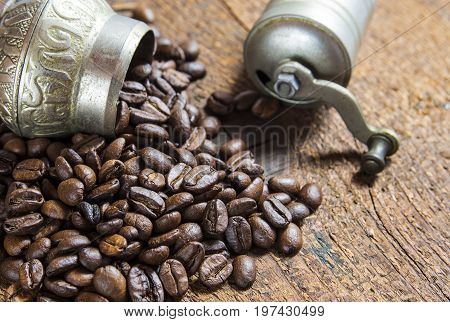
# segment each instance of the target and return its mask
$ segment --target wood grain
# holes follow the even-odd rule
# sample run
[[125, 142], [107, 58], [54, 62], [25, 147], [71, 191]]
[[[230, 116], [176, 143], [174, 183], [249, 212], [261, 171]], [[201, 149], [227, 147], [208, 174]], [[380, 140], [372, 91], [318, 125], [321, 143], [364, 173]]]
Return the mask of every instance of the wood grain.
[[[302, 252], [293, 258], [280, 258], [274, 253], [256, 254], [258, 269], [257, 281], [252, 289], [242, 292], [227, 285], [215, 292], [209, 292], [195, 282], [184, 301], [446, 301], [450, 300], [449, 265], [449, 162], [450, 158], [449, 107], [449, 11], [447, 0], [380, 0], [359, 55], [359, 62], [354, 71], [350, 88], [361, 101], [367, 118], [376, 124], [394, 128], [401, 135], [401, 149], [393, 158], [385, 172], [373, 180], [357, 174], [360, 155], [366, 150], [346, 130], [344, 124], [334, 110], [321, 108], [317, 111], [290, 110], [272, 122], [273, 126], [310, 126], [310, 137], [301, 145], [290, 145], [281, 169], [296, 176], [303, 182], [315, 181], [323, 186], [326, 200], [315, 217], [308, 220], [303, 230], [305, 240]], [[267, 0], [151, 0], [150, 4], [157, 17], [157, 25], [163, 34], [180, 41], [188, 37], [188, 30], [202, 45], [201, 59], [208, 67], [208, 77], [194, 86], [190, 92], [192, 99], [201, 106], [213, 90], [238, 91], [252, 86], [243, 71], [242, 46], [248, 32], [262, 11]], [[266, 148], [264, 154], [271, 156]]]

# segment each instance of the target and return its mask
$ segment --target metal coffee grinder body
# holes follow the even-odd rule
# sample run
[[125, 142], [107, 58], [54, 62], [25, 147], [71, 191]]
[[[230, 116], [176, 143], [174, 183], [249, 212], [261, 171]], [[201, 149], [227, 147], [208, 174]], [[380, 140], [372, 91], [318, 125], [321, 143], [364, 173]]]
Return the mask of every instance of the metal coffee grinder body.
[[244, 54], [246, 68], [249, 76], [260, 91], [280, 100], [289, 106], [304, 107], [316, 106], [322, 104], [333, 106], [340, 114], [349, 129], [356, 138], [368, 146], [369, 150], [362, 158], [362, 170], [369, 174], [376, 174], [384, 169], [386, 156], [392, 155], [398, 150], [399, 144], [396, 134], [392, 130], [376, 128], [366, 122], [356, 99], [346, 87], [348, 85], [361, 41], [375, 7], [375, 0], [272, 0], [249, 34], [245, 43]]

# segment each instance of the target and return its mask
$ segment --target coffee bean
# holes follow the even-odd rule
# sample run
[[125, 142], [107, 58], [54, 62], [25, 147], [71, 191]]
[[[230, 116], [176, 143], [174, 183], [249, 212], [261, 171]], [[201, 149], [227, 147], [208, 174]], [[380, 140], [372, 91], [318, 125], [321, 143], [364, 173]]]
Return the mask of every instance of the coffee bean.
[[157, 233], [164, 233], [176, 228], [180, 225], [182, 217], [181, 216], [180, 212], [177, 211], [173, 211], [162, 216], [156, 220], [154, 222], [154, 231]]
[[129, 209], [129, 206], [127, 200], [119, 200], [112, 203], [112, 204], [107, 207], [103, 215], [105, 219], [122, 218], [125, 216]]
[[137, 136], [148, 138], [152, 140], [159, 141], [164, 141], [169, 139], [169, 134], [165, 129], [160, 126], [154, 124], [144, 123], [145, 124], [140, 124], [135, 128], [135, 132]]
[[185, 143], [182, 147], [183, 148], [194, 153], [199, 151], [206, 139], [206, 132], [204, 128], [202, 127], [195, 127], [197, 128], [193, 128], [191, 133], [189, 137]]
[[61, 279], [55, 278], [45, 278], [44, 281], [44, 285], [47, 290], [60, 297], [65, 298], [71, 298], [76, 296], [78, 292], [79, 291], [77, 287]]
[[216, 195], [216, 198], [221, 200], [226, 204], [227, 204], [233, 200], [236, 199], [237, 195], [236, 191], [232, 188], [226, 188], [224, 189]]
[[56, 249], [59, 254], [67, 253], [71, 253], [72, 252], [77, 251], [82, 248], [86, 247], [90, 245], [90, 241], [88, 237], [81, 235], [75, 235], [71, 236], [68, 236], [59, 241], [58, 245]]
[[268, 198], [263, 203], [263, 215], [265, 220], [271, 225], [276, 228], [283, 228], [287, 226], [292, 220], [292, 216], [288, 209], [278, 200], [274, 198]]
[[144, 263], [153, 266], [157, 266], [161, 264], [166, 260], [168, 259], [169, 255], [170, 252], [169, 247], [163, 245], [154, 248], [150, 248], [145, 250], [141, 252], [139, 256], [139, 260]]
[[79, 267], [73, 269], [69, 271], [65, 274], [64, 279], [71, 284], [78, 287], [87, 287], [92, 285], [94, 274], [84, 268]]
[[149, 189], [153, 191], [158, 192], [164, 189], [166, 185], [166, 181], [164, 175], [157, 173], [150, 169], [145, 169], [140, 172], [139, 177], [139, 182], [142, 187]]
[[127, 213], [124, 219], [124, 223], [129, 226], [132, 226], [136, 228], [138, 232], [138, 236], [140, 240], [145, 241], [147, 241], [150, 237], [152, 233], [153, 229], [153, 225], [150, 219], [142, 215], [135, 213]]
[[166, 122], [169, 118], [171, 113], [169, 108], [166, 103], [165, 103], [159, 98], [151, 95], [145, 103], [141, 105], [141, 111], [146, 113], [145, 114], [141, 114], [142, 116], [141, 122], [137, 122], [140, 124], [145, 123], [152, 123], [161, 124]]
[[180, 163], [171, 169], [167, 176], [167, 185], [169, 189], [173, 192], [178, 192], [181, 188], [185, 177], [192, 169], [191, 167], [183, 163]]
[[58, 187], [58, 196], [60, 200], [69, 206], [75, 206], [80, 203], [83, 199], [84, 195], [84, 187], [83, 183], [79, 180], [74, 178], [71, 178], [60, 183]]
[[8, 254], [10, 256], [18, 256], [22, 254], [30, 245], [31, 244], [31, 240], [26, 236], [20, 236], [6, 235], [4, 238], [3, 242], [3, 246], [5, 250]]
[[179, 232], [177, 237], [175, 241], [175, 244], [173, 248], [174, 251], [178, 251], [179, 249], [185, 245], [190, 242], [198, 241], [198, 242], [202, 241], [203, 237], [202, 229], [201, 228], [198, 224], [194, 223], [186, 223], [179, 226], [178, 229]]
[[277, 176], [270, 178], [269, 182], [268, 182], [270, 190], [274, 192], [282, 192], [287, 193], [291, 195], [297, 195], [298, 187], [298, 183], [297, 179], [291, 176]]
[[283, 205], [287, 206], [292, 200], [291, 196], [289, 194], [281, 192], [277, 192], [279, 193], [275, 193], [268, 195], [266, 199], [269, 198], [274, 198], [280, 201]]
[[229, 223], [225, 233], [227, 243], [230, 247], [232, 251], [238, 254], [243, 254], [251, 248], [252, 244], [252, 233], [251, 228], [249, 224], [245, 218], [238, 216], [229, 218]]
[[225, 243], [221, 240], [206, 240], [208, 241], [203, 241], [202, 244], [204, 247], [205, 251], [205, 255], [221, 254], [225, 256], [225, 257], [229, 257], [228, 249]]
[[182, 72], [172, 69], [168, 69], [163, 72], [163, 78], [178, 92], [180, 92], [184, 90], [188, 87], [190, 83], [190, 79], [188, 75]]
[[127, 242], [134, 241], [138, 239], [139, 237], [139, 233], [137, 229], [135, 227], [131, 226], [122, 226], [119, 231], [118, 233], [127, 239]]
[[15, 154], [2, 149], [1, 151], [0, 149], [0, 174], [3, 175], [10, 175], [12, 172], [16, 164], [18, 159], [16, 155]]
[[228, 93], [218, 91], [213, 93], [213, 94], [208, 100], [207, 104], [207, 108], [214, 114], [219, 116], [223, 116], [228, 115], [232, 113], [235, 107], [234, 99], [232, 95]]
[[24, 182], [34, 182], [40, 180], [44, 175], [46, 171], [45, 165], [43, 161], [39, 159], [29, 159], [20, 162], [16, 165], [13, 171], [12, 175], [14, 180]]
[[182, 163], [192, 168], [197, 166], [197, 162], [194, 155], [189, 151], [185, 149], [182, 148], [176, 149], [174, 154], [175, 156], [180, 165]]
[[264, 249], [270, 249], [274, 244], [276, 240], [277, 236], [276, 232], [261, 216], [257, 215], [253, 215], [249, 217], [248, 221], [250, 225], [252, 233], [252, 242], [254, 246]]
[[125, 81], [122, 89], [119, 95], [120, 99], [131, 105], [138, 105], [143, 104], [147, 97], [146, 89], [145, 88], [141, 83], [133, 81]]
[[273, 118], [280, 108], [280, 104], [279, 101], [271, 97], [261, 97], [254, 103], [251, 110], [252, 110], [253, 115], [261, 119], [266, 120]]
[[86, 165], [76, 165], [74, 169], [75, 174], [78, 179], [82, 182], [86, 190], [89, 191], [93, 189], [96, 183], [97, 179], [97, 177], [93, 169]]
[[75, 302], [109, 302], [106, 298], [96, 293], [92, 292], [85, 291], [81, 291], [77, 296], [75, 299]]
[[192, 194], [185, 192], [180, 192], [169, 197], [166, 201], [166, 210], [169, 212], [175, 211], [179, 211], [185, 208], [190, 205], [194, 202], [194, 198]]
[[193, 39], [189, 39], [181, 43], [180, 46], [183, 50], [186, 56], [186, 61], [191, 62], [191, 61], [195, 61], [198, 57], [200, 52], [200, 47], [197, 41]]
[[7, 209], [11, 214], [15, 214], [28, 213], [36, 211], [43, 205], [44, 201], [42, 194], [39, 190], [30, 188], [23, 189], [16, 189], [9, 194], [8, 199]]
[[74, 145], [73, 148], [81, 157], [85, 157], [89, 151], [95, 151], [99, 153], [104, 149], [106, 144], [104, 138], [97, 135], [90, 135], [80, 142]]
[[6, 219], [3, 225], [3, 229], [7, 234], [21, 236], [29, 234], [33, 234], [35, 232], [41, 227], [42, 227], [44, 223], [44, 219], [41, 214], [37, 213], [31, 213], [33, 214], [24, 215], [19, 217], [15, 217]]
[[241, 255], [236, 257], [233, 261], [233, 271], [231, 279], [232, 279], [234, 285], [241, 289], [246, 289], [252, 286], [256, 279], [256, 265], [254, 259], [250, 257], [245, 255]]
[[95, 204], [90, 204], [86, 202], [82, 202], [76, 206], [78, 210], [83, 216], [87, 221], [90, 225], [95, 225], [99, 223], [101, 219], [101, 214], [99, 206]]
[[86, 201], [93, 203], [96, 203], [113, 198], [119, 191], [120, 187], [120, 183], [118, 179], [113, 179], [109, 181], [100, 185], [92, 190], [86, 197]]
[[26, 260], [29, 261], [36, 259], [42, 260], [46, 255], [49, 251], [51, 247], [51, 240], [48, 238], [43, 237], [36, 240], [30, 245], [26, 251], [25, 256]]
[[186, 208], [182, 211], [182, 221], [185, 222], [202, 222], [205, 216], [205, 209], [207, 205], [206, 201], [201, 203], [197, 203]]
[[50, 261], [46, 269], [46, 276], [51, 277], [53, 277], [66, 272], [74, 268], [78, 265], [78, 256], [76, 255], [66, 255], [68, 256], [64, 256], [58, 257]]
[[131, 241], [127, 246], [124, 251], [117, 255], [117, 258], [126, 261], [131, 261], [135, 259], [139, 254], [142, 250], [142, 243], [139, 241]]
[[43, 224], [37, 231], [34, 235], [34, 239], [37, 239], [49, 236], [54, 233], [58, 231], [61, 227], [63, 223], [59, 220], [52, 219], [48, 218], [50, 219], [45, 219]]
[[111, 180], [113, 179], [120, 178], [125, 172], [125, 165], [119, 160], [109, 160], [104, 163], [100, 170], [98, 178], [100, 183], [106, 182]]
[[308, 184], [304, 186], [303, 186], [298, 193], [298, 195], [301, 201], [313, 212], [321, 205], [322, 201], [322, 192], [319, 186], [315, 184]]
[[256, 91], [252, 90], [247, 90], [238, 94], [234, 99], [236, 106], [236, 110], [239, 111], [245, 111], [251, 108], [261, 95]]
[[236, 190], [241, 191], [247, 188], [252, 182], [251, 177], [246, 174], [245, 173], [236, 171], [232, 173], [228, 176], [228, 180], [231, 184]]
[[189, 115], [186, 110], [181, 108], [175, 107], [172, 111], [170, 116], [169, 123], [173, 132], [174, 141], [179, 142], [183, 142], [189, 138], [191, 131], [191, 124]]
[[84, 267], [92, 272], [97, 271], [95, 270], [103, 265], [103, 258], [98, 248], [92, 247], [86, 247], [82, 249], [81, 249], [78, 254], [80, 264], [84, 266]]
[[[164, 290], [161, 281], [156, 273], [150, 268], [146, 268], [145, 270], [138, 266], [133, 266], [130, 271], [127, 278], [128, 290], [130, 297], [133, 302], [160, 302], [164, 300]], [[149, 277], [147, 274], [151, 272]]]
[[123, 302], [126, 298], [126, 280], [120, 271], [113, 266], [109, 265], [96, 270], [94, 275], [93, 282], [96, 291], [100, 294], [113, 301]]
[[104, 235], [108, 235], [118, 233], [121, 228], [122, 228], [123, 224], [123, 220], [118, 218], [115, 218], [108, 221], [101, 222], [96, 225], [96, 230], [99, 234]]
[[258, 177], [254, 179], [252, 183], [245, 188], [238, 196], [238, 198], [250, 198], [256, 201], [258, 201], [262, 194], [264, 186], [264, 181], [260, 178]]
[[155, 219], [159, 217], [163, 213], [165, 209], [165, 202], [157, 193], [147, 189], [140, 187], [131, 187], [129, 195], [129, 201], [132, 206], [139, 212], [151, 218]]
[[287, 205], [288, 210], [291, 212], [292, 216], [292, 221], [297, 224], [300, 225], [304, 219], [310, 216], [311, 215], [311, 211], [309, 209], [305, 204], [298, 202], [293, 201]]
[[206, 287], [211, 288], [215, 288], [219, 286], [225, 282], [229, 277], [232, 274], [233, 268], [232, 264], [229, 263], [226, 257], [220, 254], [215, 254], [206, 258], [201, 265], [199, 271], [199, 276], [200, 280]]
[[26, 154], [26, 150], [27, 150], [24, 140], [21, 138], [16, 137], [9, 140], [3, 145], [3, 149], [7, 151], [11, 152], [23, 158]]
[[227, 207], [228, 213], [230, 217], [237, 216], [245, 216], [255, 212], [257, 209], [257, 204], [255, 200], [250, 198], [241, 198], [233, 200], [227, 204]]
[[223, 159], [227, 160], [240, 152], [243, 152], [247, 150], [247, 146], [245, 142], [241, 139], [233, 139], [223, 144], [220, 149], [220, 154]]
[[212, 116], [208, 116], [204, 118], [203, 118], [200, 124], [200, 126], [204, 128], [206, 132], [208, 138], [215, 138], [219, 132], [221, 127], [221, 123], [219, 119], [216, 117]]
[[200, 165], [207, 165], [217, 170], [226, 170], [228, 169], [226, 163], [220, 159], [213, 156], [207, 153], [200, 153], [196, 155], [197, 164]]
[[301, 229], [295, 224], [292, 223], [287, 226], [279, 233], [278, 240], [278, 246], [281, 253], [288, 256], [294, 255], [298, 253], [301, 249], [303, 245], [303, 237]]
[[86, 161], [86, 165], [90, 167], [96, 174], [98, 174], [101, 168], [102, 162], [101, 164], [101, 159], [96, 151], [92, 150], [88, 151], [85, 157]]
[[194, 168], [185, 175], [183, 182], [183, 187], [189, 192], [194, 194], [198, 194], [202, 193], [206, 191], [216, 184], [219, 180], [219, 175], [217, 171], [213, 168], [209, 166], [205, 165], [201, 165]]
[[248, 159], [244, 159], [237, 164], [233, 168], [232, 166], [231, 171], [239, 171], [243, 172], [247, 174], [252, 178], [255, 178], [263, 175], [265, 170], [264, 169], [261, 165], [257, 164], [252, 160]]
[[185, 269], [182, 264], [178, 261], [174, 259], [169, 259], [164, 262], [160, 267], [159, 276], [164, 288], [168, 295], [173, 297], [178, 298], [182, 297], [187, 291], [189, 286], [187, 274]]
[[33, 291], [39, 288], [44, 278], [44, 269], [42, 263], [38, 259], [34, 259], [26, 263], [22, 264], [19, 270], [19, 279], [21, 287], [25, 290], [29, 291]]
[[45, 156], [46, 152], [47, 149], [51, 142], [49, 139], [45, 138], [35, 138], [37, 139], [32, 139], [27, 141], [26, 143], [27, 147], [27, 157], [32, 158], [40, 158]]
[[182, 64], [179, 68], [180, 71], [184, 73], [189, 75], [191, 79], [191, 81], [195, 81], [204, 78], [206, 75], [206, 69], [204, 64], [200, 62], [187, 62]]
[[22, 259], [15, 257], [9, 257], [4, 259], [4, 260], [0, 262], [0, 277], [6, 281], [12, 283], [20, 282], [19, 281], [19, 272], [20, 268], [24, 262]]
[[227, 209], [225, 205], [221, 200], [215, 199], [216, 200], [209, 201], [206, 207], [205, 212], [205, 216], [202, 222], [202, 226], [203, 230], [208, 237], [217, 238], [223, 234], [227, 228], [228, 224], [228, 214]]
[[104, 152], [103, 160], [106, 162], [106, 161], [115, 160], [119, 159], [126, 144], [126, 143], [125, 139], [121, 138], [117, 138], [117, 139], [110, 143]]
[[51, 162], [54, 162], [58, 156], [60, 156], [62, 150], [66, 148], [65, 144], [61, 142], [56, 141], [49, 144], [46, 150], [46, 154], [48, 158], [49, 158]]
[[151, 64], [147, 63], [142, 63], [132, 68], [130, 72], [129, 73], [131, 77], [132, 78], [137, 81], [139, 81], [143, 80], [149, 76], [150, 76], [151, 72], [152, 72], [152, 68]]
[[55, 160], [55, 167], [56, 173], [59, 179], [62, 181], [66, 180], [72, 177], [73, 177], [73, 170], [71, 166], [64, 157], [60, 156]]
[[201, 243], [197, 242], [190, 242], [183, 247], [174, 255], [174, 259], [175, 259], [182, 263], [186, 270], [188, 275], [191, 276], [195, 274], [198, 270], [205, 257], [205, 252], [204, 247]]
[[99, 244], [99, 248], [102, 253], [107, 256], [114, 257], [120, 255], [121, 251], [122, 253], [128, 245], [127, 241], [123, 236], [116, 234], [114, 234], [103, 239]]
[[168, 173], [172, 169], [173, 165], [173, 161], [170, 157], [163, 153], [155, 149], [149, 147], [141, 150], [140, 154], [146, 166], [154, 170], [163, 174]]

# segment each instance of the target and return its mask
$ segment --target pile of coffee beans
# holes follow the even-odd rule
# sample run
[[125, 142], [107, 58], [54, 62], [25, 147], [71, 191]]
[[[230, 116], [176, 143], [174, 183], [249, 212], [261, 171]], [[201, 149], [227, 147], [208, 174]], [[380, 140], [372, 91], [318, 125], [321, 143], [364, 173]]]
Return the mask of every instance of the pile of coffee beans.
[[[191, 82], [206, 76], [205, 66], [196, 60], [199, 54], [199, 46], [193, 39], [179, 45], [159, 35], [157, 53], [153, 60], [133, 62], [120, 95], [115, 139], [109, 140], [98, 135], [76, 134], [67, 140], [53, 140], [42, 138], [26, 140], [12, 133], [2, 124], [0, 128], [0, 269], [0, 279], [9, 285], [2, 301], [163, 301], [181, 299], [192, 283], [200, 283], [213, 291], [227, 281], [242, 289], [250, 288], [255, 281], [257, 268], [253, 257], [249, 256], [252, 249], [276, 249], [282, 254], [289, 256], [299, 252], [303, 243], [301, 227], [304, 219], [314, 213], [322, 201], [321, 189], [315, 184], [300, 184], [295, 178], [280, 176], [265, 180], [263, 167], [256, 163], [244, 140], [234, 139], [217, 146], [214, 140], [220, 130], [220, 120], [206, 114], [190, 103], [186, 92]], [[219, 114], [252, 105], [261, 100], [255, 93], [246, 92], [234, 97], [218, 92], [208, 101], [208, 109]], [[137, 16], [152, 22], [154, 14], [147, 8]]]

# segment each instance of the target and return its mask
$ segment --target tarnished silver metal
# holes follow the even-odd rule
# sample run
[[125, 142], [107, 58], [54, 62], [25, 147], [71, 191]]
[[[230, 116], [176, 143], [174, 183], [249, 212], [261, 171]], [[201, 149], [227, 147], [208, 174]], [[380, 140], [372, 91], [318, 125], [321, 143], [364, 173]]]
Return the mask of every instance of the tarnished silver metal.
[[392, 130], [377, 128], [367, 123], [363, 116], [359, 103], [349, 90], [344, 87], [348, 85], [361, 41], [375, 6], [375, 0], [272, 0], [249, 34], [245, 43], [244, 52], [245, 65], [249, 76], [260, 91], [281, 100], [287, 105], [305, 108], [324, 104], [335, 107], [354, 136], [369, 147], [369, 153], [363, 157], [362, 170], [373, 175], [384, 169], [386, 156], [394, 154], [398, 150], [399, 144], [397, 136]]
[[116, 103], [129, 66], [133, 58], [142, 47], [151, 52], [156, 47], [153, 33], [146, 24], [116, 14], [105, 0], [10, 0], [0, 6], [0, 116], [10, 129], [17, 134], [27, 137], [51, 137], [67, 135], [78, 131], [113, 136], [117, 110]]

